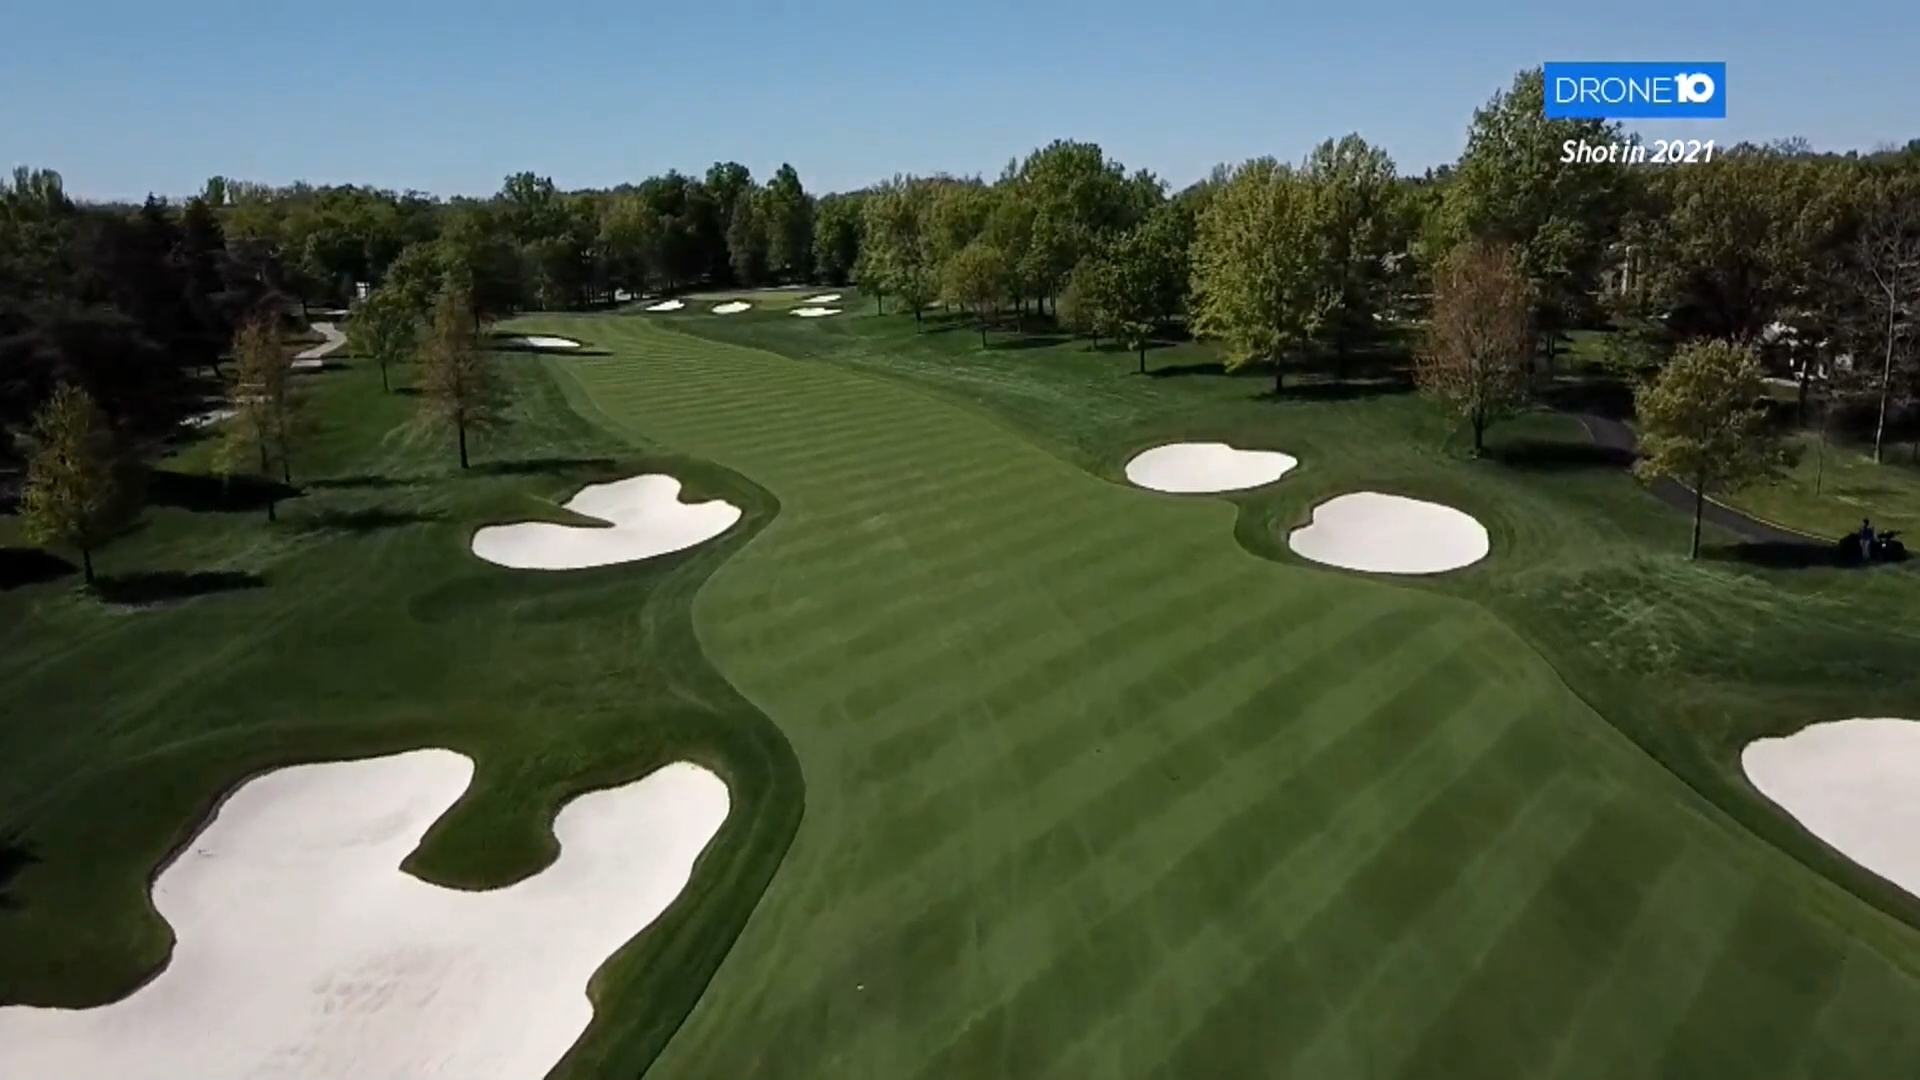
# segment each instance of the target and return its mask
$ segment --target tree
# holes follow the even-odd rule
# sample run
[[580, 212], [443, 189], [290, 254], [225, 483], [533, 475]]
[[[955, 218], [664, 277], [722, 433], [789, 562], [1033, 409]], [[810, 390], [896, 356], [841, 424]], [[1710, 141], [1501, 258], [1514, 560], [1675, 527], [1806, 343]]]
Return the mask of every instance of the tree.
[[1643, 456], [1635, 469], [1644, 476], [1673, 478], [1694, 492], [1694, 516], [1690, 557], [1698, 557], [1705, 500], [1715, 494], [1733, 491], [1773, 474], [1781, 462], [1777, 439], [1769, 429], [1764, 409], [1756, 403], [1765, 395], [1758, 364], [1748, 348], [1725, 341], [1707, 340], [1683, 345], [1656, 380], [1642, 385], [1634, 394]]
[[1466, 237], [1503, 241], [1519, 246], [1521, 266], [1533, 289], [1535, 332], [1549, 349], [1596, 286], [1604, 255], [1633, 180], [1626, 164], [1605, 163], [1565, 165], [1559, 159], [1566, 140], [1603, 145], [1627, 141], [1618, 125], [1595, 120], [1549, 119], [1544, 114], [1544, 73], [1538, 68], [1518, 73], [1508, 91], [1499, 93], [1474, 114], [1466, 150], [1446, 187], [1448, 247]]
[[773, 274], [786, 281], [806, 281], [813, 276], [814, 232], [814, 201], [804, 190], [795, 168], [783, 163], [769, 182], [762, 195], [762, 212], [767, 240], [767, 262]]
[[381, 285], [355, 306], [353, 316], [347, 325], [352, 346], [357, 352], [375, 361], [380, 370], [384, 391], [391, 392], [389, 368], [414, 354], [418, 345], [419, 321], [406, 296], [392, 285]]
[[1096, 336], [1109, 336], [1138, 356], [1140, 374], [1146, 372], [1146, 350], [1154, 333], [1178, 311], [1184, 297], [1189, 269], [1184, 211], [1164, 206], [1136, 227], [1099, 245], [1093, 254], [1082, 261], [1069, 278], [1065, 291], [1071, 291], [1075, 320]]
[[[216, 459], [216, 467], [226, 476], [237, 470], [241, 462], [257, 456], [259, 473], [270, 482], [277, 467], [282, 483], [291, 484], [291, 460], [296, 443], [304, 433], [302, 399], [294, 387], [290, 362], [269, 316], [259, 315], [244, 322], [234, 339], [234, 360], [227, 379], [227, 396], [234, 414], [225, 426], [225, 438]], [[267, 516], [270, 521], [276, 518], [275, 499], [267, 500]]]
[[1879, 196], [1857, 241], [1854, 256], [1868, 310], [1872, 312], [1877, 350], [1881, 355], [1874, 440], [1874, 461], [1883, 463], [1889, 404], [1894, 389], [1896, 357], [1911, 346], [1913, 337], [1920, 328], [1920, 196], [1888, 191]]
[[437, 299], [424, 345], [421, 385], [422, 420], [428, 427], [456, 433], [461, 469], [469, 468], [468, 432], [498, 428], [506, 423], [504, 395], [488, 357], [479, 346], [477, 327], [472, 315], [471, 302], [462, 283], [450, 282]]
[[763, 200], [757, 192], [750, 190], [735, 205], [726, 238], [734, 281], [745, 286], [759, 285], [766, 279], [768, 271], [769, 239], [766, 220], [759, 205]]
[[1445, 260], [1437, 277], [1425, 347], [1416, 358], [1415, 377], [1420, 390], [1471, 424], [1474, 454], [1481, 454], [1488, 425], [1514, 412], [1525, 400], [1527, 385], [1525, 366], [1529, 349], [1529, 289], [1519, 267], [1517, 254], [1510, 246], [1483, 241], [1467, 241]]
[[864, 230], [863, 196], [842, 194], [825, 196], [817, 205], [814, 226], [814, 264], [816, 272], [826, 284], [844, 286], [852, 280], [861, 257]]
[[1312, 186], [1291, 168], [1267, 157], [1242, 164], [1210, 197], [1198, 221], [1192, 256], [1193, 328], [1196, 336], [1218, 339], [1226, 345], [1225, 359], [1229, 371], [1262, 361], [1275, 364], [1275, 393], [1282, 391], [1286, 364], [1297, 360], [1318, 337], [1328, 312], [1314, 246], [1316, 208]]
[[32, 448], [20, 507], [27, 537], [35, 543], [72, 549], [80, 555], [87, 586], [96, 582], [91, 553], [131, 522], [138, 511], [137, 487], [130, 458], [123, 453], [106, 416], [83, 389], [63, 382], [36, 413], [29, 439]]
[[1392, 158], [1354, 133], [1337, 140], [1328, 139], [1309, 155], [1303, 173], [1317, 191], [1316, 246], [1323, 275], [1322, 289], [1331, 305], [1322, 331], [1342, 362], [1355, 345], [1376, 334], [1377, 318], [1385, 306], [1389, 243], [1392, 236], [1396, 175]]
[[973, 310], [980, 331], [983, 349], [987, 346], [988, 313], [999, 301], [1004, 294], [1003, 282], [1006, 269], [1004, 253], [997, 248], [982, 241], [976, 241], [960, 251], [947, 263], [944, 295]]

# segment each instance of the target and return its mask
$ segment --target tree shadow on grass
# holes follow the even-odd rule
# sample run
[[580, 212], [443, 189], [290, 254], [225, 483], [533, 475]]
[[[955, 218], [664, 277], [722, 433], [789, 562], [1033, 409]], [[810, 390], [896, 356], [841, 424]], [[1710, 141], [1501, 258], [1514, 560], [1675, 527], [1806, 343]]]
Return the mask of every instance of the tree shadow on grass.
[[422, 390], [416, 386], [409, 385], [405, 386], [397, 386], [393, 387], [391, 392], [397, 396], [408, 397], [418, 397], [422, 396]]
[[1745, 542], [1722, 545], [1702, 545], [1701, 557], [1719, 562], [1736, 563], [1769, 569], [1792, 570], [1853, 565], [1842, 559], [1838, 545], [1814, 542]]
[[317, 490], [341, 490], [384, 489], [401, 486], [407, 486], [407, 482], [383, 476], [371, 474], [357, 474], [346, 476], [309, 481], [307, 487]]
[[125, 606], [148, 606], [218, 593], [259, 588], [267, 583], [262, 576], [251, 572], [229, 571], [153, 571], [99, 577], [94, 586], [95, 595], [107, 603]]
[[79, 571], [75, 565], [57, 556], [38, 548], [10, 547], [0, 546], [0, 591], [52, 581]]
[[1271, 386], [1254, 396], [1259, 400], [1282, 402], [1290, 401], [1331, 402], [1359, 400], [1412, 393], [1415, 389], [1413, 382], [1406, 378], [1356, 378], [1343, 380], [1329, 380], [1306, 382], [1290, 382], [1276, 392]]
[[1535, 399], [1550, 409], [1574, 413], [1586, 413], [1613, 420], [1626, 420], [1634, 415], [1633, 388], [1615, 379], [1588, 378], [1557, 380], [1535, 390]]
[[1022, 333], [1017, 335], [992, 339], [987, 347], [993, 351], [1020, 351], [1056, 347], [1072, 340], [1068, 335], [1045, 333]]
[[444, 520], [445, 515], [437, 511], [402, 510], [381, 506], [350, 510], [326, 509], [304, 515], [291, 523], [297, 531], [308, 533], [336, 532], [361, 535], [393, 528]]
[[1146, 374], [1154, 378], [1173, 378], [1191, 376], [1217, 376], [1240, 375], [1245, 371], [1229, 373], [1221, 361], [1203, 361], [1168, 365], [1156, 367], [1150, 365]]
[[147, 499], [150, 504], [199, 512], [236, 512], [264, 510], [270, 503], [277, 503], [301, 494], [297, 488], [258, 476], [244, 474], [227, 477], [188, 473], [159, 469], [148, 474]]
[[477, 474], [495, 476], [547, 475], [564, 473], [582, 469], [610, 469], [614, 464], [613, 459], [601, 457], [587, 458], [547, 457], [509, 461], [485, 462], [474, 465], [470, 471]]
[[41, 860], [24, 839], [16, 835], [0, 833], [0, 912], [19, 910], [23, 905], [15, 894], [14, 885], [21, 874], [31, 865]]
[[1561, 440], [1522, 438], [1489, 443], [1484, 452], [1487, 458], [1509, 468], [1532, 471], [1553, 472], [1595, 469], [1625, 469], [1632, 466], [1635, 456], [1630, 450], [1587, 442], [1570, 442]]

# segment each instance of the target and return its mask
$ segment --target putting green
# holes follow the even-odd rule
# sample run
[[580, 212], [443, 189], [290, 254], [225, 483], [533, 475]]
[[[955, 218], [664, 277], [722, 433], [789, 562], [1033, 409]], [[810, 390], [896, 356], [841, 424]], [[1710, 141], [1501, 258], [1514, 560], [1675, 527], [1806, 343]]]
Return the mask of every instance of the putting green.
[[[1253, 557], [1234, 542], [1235, 509], [1225, 501], [1160, 496], [1092, 478], [976, 413], [881, 379], [696, 339], [638, 319], [593, 327], [613, 358], [587, 366], [554, 361], [575, 407], [617, 433], [658, 441], [740, 472], [778, 496], [781, 513], [698, 592], [694, 624], [709, 659], [787, 734], [805, 775], [805, 818], [776, 876], [706, 992], [649, 1077], [1262, 1076], [1883, 1076], [1920, 1066], [1911, 963], [1852, 935], [1862, 920], [1881, 920], [1880, 939], [1912, 936], [1721, 817], [1579, 701], [1529, 646], [1477, 604]], [[569, 319], [527, 322], [566, 333]]]

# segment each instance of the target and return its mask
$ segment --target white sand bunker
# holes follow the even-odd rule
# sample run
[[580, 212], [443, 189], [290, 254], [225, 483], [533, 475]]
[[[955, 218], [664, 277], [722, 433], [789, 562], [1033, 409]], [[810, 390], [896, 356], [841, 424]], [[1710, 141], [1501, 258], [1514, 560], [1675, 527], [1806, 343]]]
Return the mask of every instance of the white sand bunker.
[[832, 293], [807, 298], [801, 301], [802, 304], [815, 306], [828, 304], [838, 301], [842, 298], [842, 294]]
[[551, 1070], [593, 1017], [587, 981], [608, 957], [659, 917], [687, 885], [696, 859], [717, 833], [730, 809], [726, 785], [710, 771], [679, 762], [623, 787], [583, 795], [561, 809], [553, 825], [561, 855], [545, 872], [501, 890], [474, 893], [432, 886], [398, 869], [429, 827], [466, 790], [473, 764], [450, 750], [422, 750], [383, 758], [286, 768], [243, 784], [155, 882], [152, 901], [178, 939], [165, 970], [126, 999], [92, 1010], [0, 1008], [0, 1076], [117, 1080], [138, 1077], [539, 1077]]
[[1138, 486], [1170, 493], [1210, 493], [1249, 489], [1276, 481], [1299, 464], [1294, 457], [1275, 451], [1238, 449], [1223, 443], [1177, 443], [1154, 447], [1135, 456], [1125, 467], [1126, 478]]
[[1489, 535], [1482, 524], [1464, 512], [1437, 503], [1373, 492], [1343, 494], [1315, 507], [1310, 525], [1292, 531], [1288, 541], [1292, 551], [1309, 560], [1346, 569], [1393, 574], [1431, 574], [1462, 568], [1483, 559], [1490, 551]]
[[1740, 760], [1750, 782], [1809, 831], [1862, 866], [1916, 896], [1920, 896], [1920, 721], [1879, 718], [1817, 723], [1787, 737], [1759, 739], [1745, 747]]
[[549, 336], [532, 335], [519, 337], [512, 340], [517, 344], [538, 349], [576, 349], [582, 347], [582, 343], [571, 339]]
[[711, 309], [712, 313], [724, 315], [742, 312], [750, 309], [752, 304], [741, 301], [734, 301], [720, 304]]
[[566, 510], [609, 523], [606, 527], [578, 526], [541, 522], [526, 522], [478, 529], [471, 542], [474, 554], [492, 563], [518, 569], [565, 570], [626, 563], [689, 548], [718, 536], [742, 518], [741, 509], [721, 499], [691, 504], [679, 501], [680, 481], [664, 474], [647, 474], [605, 484], [588, 485], [565, 504]]
[[651, 312], [667, 312], [681, 310], [686, 306], [683, 301], [675, 299], [665, 301], [648, 306], [644, 310]]
[[791, 314], [804, 318], [815, 318], [834, 315], [841, 313], [841, 309], [813, 306], [794, 308]]

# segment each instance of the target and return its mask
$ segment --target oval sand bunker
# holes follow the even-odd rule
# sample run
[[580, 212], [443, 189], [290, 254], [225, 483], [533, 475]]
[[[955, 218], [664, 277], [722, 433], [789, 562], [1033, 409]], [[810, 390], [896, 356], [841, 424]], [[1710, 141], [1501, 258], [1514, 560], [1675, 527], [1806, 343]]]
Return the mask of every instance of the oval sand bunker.
[[684, 309], [685, 303], [678, 299], [665, 301], [648, 306], [644, 310], [650, 312], [669, 312]]
[[725, 532], [742, 517], [741, 509], [721, 499], [692, 504], [679, 501], [680, 481], [664, 474], [646, 474], [615, 482], [586, 486], [563, 506], [569, 511], [609, 523], [605, 527], [564, 525], [546, 522], [528, 522], [480, 528], [472, 538], [472, 550], [479, 558], [510, 568], [550, 570], [579, 569], [635, 561], [692, 547]]
[[832, 303], [841, 299], [843, 294], [835, 293], [830, 293], [807, 298], [801, 301], [802, 305], [818, 306]]
[[804, 318], [816, 318], [840, 314], [840, 309], [824, 307], [811, 306], [795, 308], [790, 314]]
[[537, 349], [576, 349], [581, 347], [583, 343], [570, 339], [558, 337], [533, 335], [514, 338], [515, 343]]
[[1920, 896], [1920, 722], [1889, 717], [1816, 723], [1790, 736], [1758, 739], [1743, 750], [1740, 762], [1750, 782], [1809, 831], [1858, 864], [1916, 896]]
[[752, 305], [746, 302], [734, 301], [717, 305], [711, 309], [712, 313], [723, 315], [743, 312], [750, 309]]
[[1489, 535], [1482, 524], [1462, 511], [1436, 503], [1374, 492], [1359, 492], [1339, 496], [1315, 507], [1310, 524], [1290, 533], [1289, 548], [1305, 559], [1346, 569], [1391, 574], [1433, 574], [1461, 568], [1483, 559], [1490, 551]]
[[1256, 488], [1279, 479], [1299, 464], [1294, 457], [1275, 451], [1237, 449], [1223, 443], [1175, 443], [1152, 448], [1137, 455], [1125, 467], [1127, 479], [1138, 486], [1169, 493], [1212, 493]]
[[696, 859], [717, 833], [730, 808], [726, 785], [708, 770], [683, 761], [622, 787], [584, 794], [561, 808], [552, 826], [561, 853], [542, 873], [500, 890], [471, 892], [433, 886], [399, 870], [424, 833], [467, 789], [473, 763], [451, 750], [422, 750], [376, 759], [288, 767], [243, 784], [154, 882], [153, 903], [178, 939], [164, 970], [126, 999], [93, 1010], [0, 1007], [0, 1076], [82, 1078], [283, 1076], [324, 1077], [535, 1077], [545, 1075], [580, 1036], [593, 1016], [587, 982], [608, 957], [658, 918], [687, 885]]

